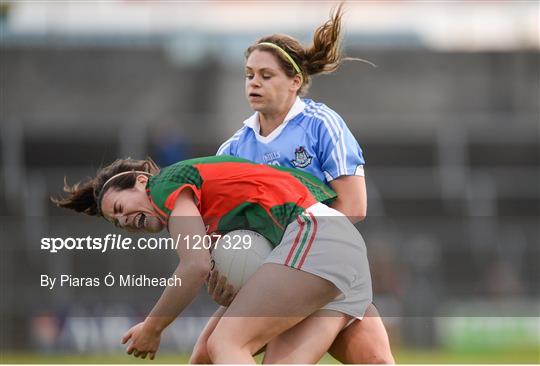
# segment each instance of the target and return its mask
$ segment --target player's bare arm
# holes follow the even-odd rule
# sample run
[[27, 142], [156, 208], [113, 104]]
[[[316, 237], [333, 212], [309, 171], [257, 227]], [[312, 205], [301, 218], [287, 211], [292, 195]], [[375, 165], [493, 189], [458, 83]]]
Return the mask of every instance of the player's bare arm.
[[[182, 286], [167, 286], [162, 295], [144, 322], [130, 329], [123, 338], [124, 343], [131, 339], [131, 343], [126, 352], [137, 357], [145, 358], [147, 353], [152, 360], [159, 346], [159, 339], [162, 332], [193, 300], [206, 279], [210, 269], [210, 253], [206, 250], [190, 250], [182, 245], [177, 248], [177, 254], [183, 261], [176, 268], [173, 275], [183, 279]], [[185, 189], [178, 197], [169, 221], [169, 229], [172, 237], [191, 235], [205, 235], [205, 228], [194, 200], [192, 190]]]
[[366, 189], [365, 178], [361, 176], [341, 176], [336, 179], [332, 180], [329, 184], [333, 190], [337, 193], [337, 198], [329, 205], [333, 208], [347, 216], [353, 224], [363, 220], [366, 216], [367, 212], [367, 193]]

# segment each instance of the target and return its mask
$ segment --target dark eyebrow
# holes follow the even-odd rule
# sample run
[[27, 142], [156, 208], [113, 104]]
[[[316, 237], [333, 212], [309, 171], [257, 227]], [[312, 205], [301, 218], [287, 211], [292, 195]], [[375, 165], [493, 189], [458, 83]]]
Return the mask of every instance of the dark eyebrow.
[[[272, 68], [264, 67], [260, 69], [258, 69], [258, 71], [263, 72], [268, 71], [273, 72], [274, 70]], [[245, 67], [247, 71], [253, 71], [253, 69], [251, 67], [247, 66]]]

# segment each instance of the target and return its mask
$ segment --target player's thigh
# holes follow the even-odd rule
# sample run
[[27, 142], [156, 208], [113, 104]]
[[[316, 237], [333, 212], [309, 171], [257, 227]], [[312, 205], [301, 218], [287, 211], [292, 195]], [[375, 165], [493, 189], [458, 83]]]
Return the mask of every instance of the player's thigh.
[[190, 364], [210, 364], [211, 360], [208, 353], [207, 346], [207, 342], [211, 334], [214, 330], [222, 316], [225, 312], [227, 308], [222, 306], [220, 306], [208, 321], [206, 325], [203, 330], [199, 336], [195, 345], [189, 361]]
[[363, 364], [394, 363], [387, 332], [377, 310], [373, 304], [370, 304], [363, 319], [357, 320], [340, 332], [330, 348], [329, 353], [340, 362], [350, 364]]
[[268, 263], [263, 265], [239, 292], [223, 316], [210, 338], [209, 343], [212, 352], [219, 351], [221, 347], [237, 347], [248, 350], [253, 354], [280, 333], [292, 327], [319, 309], [339, 295], [340, 291], [330, 282], [315, 275], [278, 264]]
[[319, 310], [292, 328], [282, 333], [270, 341], [267, 345], [264, 358], [263, 363], [278, 364], [291, 364], [295, 363], [309, 364], [313, 364], [318, 362], [326, 352], [334, 340], [336, 336], [352, 317], [333, 310]]

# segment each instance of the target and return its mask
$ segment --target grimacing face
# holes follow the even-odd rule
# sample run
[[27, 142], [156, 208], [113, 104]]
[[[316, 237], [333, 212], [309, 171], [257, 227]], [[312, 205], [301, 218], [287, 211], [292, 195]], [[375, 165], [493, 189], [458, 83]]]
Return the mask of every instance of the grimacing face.
[[144, 175], [137, 175], [135, 186], [129, 189], [118, 190], [113, 187], [109, 188], [103, 196], [101, 206], [104, 217], [116, 226], [134, 232], [140, 232], [142, 231], [155, 233], [161, 231], [165, 226], [153, 208], [145, 190], [148, 177]]
[[255, 49], [249, 56], [246, 62], [245, 69], [245, 91], [246, 97], [251, 108], [256, 111], [266, 114], [279, 113], [286, 110], [290, 107], [291, 101], [296, 98], [297, 92], [300, 87], [300, 78], [297, 74], [293, 79], [285, 74], [274, 55], [269, 52]]

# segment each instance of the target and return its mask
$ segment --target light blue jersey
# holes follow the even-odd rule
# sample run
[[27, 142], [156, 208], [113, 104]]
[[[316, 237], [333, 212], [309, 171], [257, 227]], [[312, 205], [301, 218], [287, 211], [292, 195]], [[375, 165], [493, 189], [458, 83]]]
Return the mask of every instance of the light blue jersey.
[[259, 163], [279, 165], [303, 170], [327, 182], [345, 175], [364, 175], [363, 165], [364, 161], [361, 148], [341, 117], [335, 112], [322, 103], [317, 103], [309, 99], [297, 99], [282, 124], [266, 137], [259, 135], [260, 128], [257, 112], [244, 122], [244, 126], [229, 139], [222, 144], [216, 155], [230, 155], [247, 159]]

